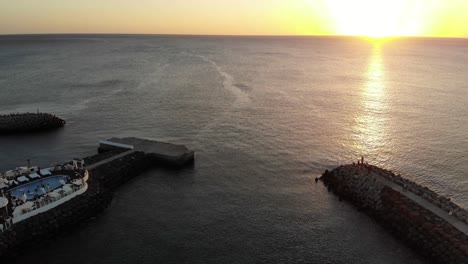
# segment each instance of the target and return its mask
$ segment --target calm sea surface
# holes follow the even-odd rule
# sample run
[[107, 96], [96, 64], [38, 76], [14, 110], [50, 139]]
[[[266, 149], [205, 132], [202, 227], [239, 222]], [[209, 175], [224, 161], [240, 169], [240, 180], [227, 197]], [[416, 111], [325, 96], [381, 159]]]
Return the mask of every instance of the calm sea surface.
[[468, 39], [405, 39], [377, 44], [354, 38], [291, 38], [76, 35], [52, 36], [0, 36], [0, 113], [36, 111], [52, 112], [67, 120], [68, 124], [64, 129], [48, 134], [0, 137], [0, 169], [5, 170], [24, 164], [28, 158], [40, 166], [94, 154], [99, 140], [114, 136], [136, 136], [183, 144], [196, 151], [196, 166], [181, 171], [151, 170], [119, 189], [110, 208], [90, 224], [37, 249], [26, 249], [19, 262], [28, 263], [45, 260], [49, 263], [397, 263], [423, 263], [418, 257], [371, 220], [346, 203], [341, 203], [321, 185], [312, 180], [326, 169], [364, 157], [371, 163], [390, 169], [450, 197], [464, 208], [468, 206]]

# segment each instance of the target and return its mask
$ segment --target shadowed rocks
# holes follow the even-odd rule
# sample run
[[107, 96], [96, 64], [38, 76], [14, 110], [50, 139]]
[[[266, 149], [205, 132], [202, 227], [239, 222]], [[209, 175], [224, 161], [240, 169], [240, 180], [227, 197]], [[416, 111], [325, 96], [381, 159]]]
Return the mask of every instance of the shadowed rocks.
[[[342, 199], [351, 203], [361, 211], [369, 215], [407, 245], [426, 258], [428, 263], [468, 263], [468, 236], [461, 230], [455, 227], [447, 218], [436, 213], [425, 204], [430, 203], [445, 211], [444, 203], [451, 208], [450, 200], [395, 174], [390, 171], [366, 164], [353, 164], [338, 167], [331, 171], [326, 170], [321, 179], [327, 188], [332, 191]], [[424, 203], [411, 199], [409, 193], [416, 195], [424, 199]], [[463, 222], [464, 218], [459, 217], [452, 212], [443, 214], [452, 216]], [[459, 214], [465, 212], [462, 208], [458, 208]], [[397, 191], [394, 186], [400, 186], [401, 191]]]
[[17, 114], [0, 115], [0, 134], [9, 134], [24, 133], [39, 132], [51, 130], [63, 127], [66, 123], [64, 120], [54, 115], [46, 113], [21, 113]]

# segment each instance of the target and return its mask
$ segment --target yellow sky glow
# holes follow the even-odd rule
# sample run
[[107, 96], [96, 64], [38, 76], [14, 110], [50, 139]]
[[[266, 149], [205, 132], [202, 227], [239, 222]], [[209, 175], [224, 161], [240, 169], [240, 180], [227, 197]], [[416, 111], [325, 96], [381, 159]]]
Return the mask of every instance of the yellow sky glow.
[[464, 16], [468, 13], [468, 1], [464, 0], [252, 0], [94, 0], [67, 1], [61, 0], [0, 0], [0, 34], [47, 33], [127, 33], [172, 34], [238, 35], [353, 35], [375, 37], [404, 36], [457, 37], [468, 37], [468, 25]]

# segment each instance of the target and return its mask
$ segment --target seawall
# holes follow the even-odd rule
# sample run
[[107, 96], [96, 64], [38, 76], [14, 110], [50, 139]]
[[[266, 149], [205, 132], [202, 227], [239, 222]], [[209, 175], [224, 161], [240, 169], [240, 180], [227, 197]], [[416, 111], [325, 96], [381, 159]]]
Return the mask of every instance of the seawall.
[[[69, 232], [87, 223], [89, 219], [101, 213], [112, 202], [113, 191], [121, 185], [145, 171], [154, 166], [164, 164], [164, 160], [155, 159], [153, 155], [149, 155], [139, 151], [130, 151], [123, 149], [115, 149], [83, 159], [90, 164], [89, 172], [88, 189], [85, 193], [74, 198], [69, 201], [50, 210], [32, 217], [13, 225], [7, 230], [0, 234], [0, 259], [11, 259], [29, 247], [35, 247], [61, 234]], [[176, 165], [170, 163], [171, 168]], [[181, 164], [179, 168], [185, 165]]]
[[22, 113], [18, 114], [0, 115], [0, 134], [8, 134], [21, 133], [38, 132], [50, 130], [59, 128], [64, 126], [66, 123], [64, 120], [54, 115], [46, 113]]
[[[428, 263], [468, 263], [468, 226], [464, 217], [466, 211], [450, 202], [450, 200], [393, 173], [375, 166], [351, 164], [351, 165], [340, 166], [331, 171], [325, 171], [321, 178], [327, 187], [342, 199], [349, 202], [373, 218], [399, 239], [426, 258]], [[456, 216], [453, 210], [457, 210], [458, 214]]]

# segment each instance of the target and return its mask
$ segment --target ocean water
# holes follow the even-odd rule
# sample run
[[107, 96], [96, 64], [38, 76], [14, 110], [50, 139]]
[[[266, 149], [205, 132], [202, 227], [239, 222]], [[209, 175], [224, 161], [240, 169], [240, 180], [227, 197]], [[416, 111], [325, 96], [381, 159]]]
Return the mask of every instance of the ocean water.
[[27, 158], [42, 167], [55, 162], [95, 154], [98, 140], [116, 136], [134, 136], [184, 144], [196, 151], [195, 167], [176, 171], [156, 169], [147, 172], [119, 189], [111, 206], [91, 223], [36, 249], [26, 249], [18, 261], [23, 263], [45, 259], [50, 263], [202, 263], [424, 263], [418, 257], [369, 218], [335, 197], [313, 179], [327, 169], [364, 157], [370, 163], [391, 169], [452, 199], [468, 209], [468, 136], [468, 39], [399, 39], [378, 44], [356, 38], [306, 37], [224, 37], [105, 35], [44, 35], [40, 36], [0, 36], [0, 113], [42, 111], [57, 114], [69, 122], [64, 129], [44, 134], [0, 137], [0, 170], [25, 164]]

